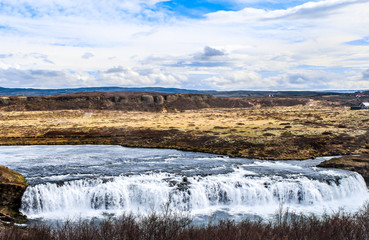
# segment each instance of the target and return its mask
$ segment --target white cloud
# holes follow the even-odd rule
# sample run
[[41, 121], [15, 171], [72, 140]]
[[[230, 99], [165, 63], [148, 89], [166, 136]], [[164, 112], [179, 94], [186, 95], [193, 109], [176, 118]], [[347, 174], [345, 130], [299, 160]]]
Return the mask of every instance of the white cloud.
[[[32, 87], [48, 88], [53, 87], [57, 88], [63, 85], [74, 86], [81, 84], [85, 79], [83, 74], [73, 74], [65, 72], [58, 71], [44, 70], [23, 70], [12, 68], [6, 69], [0, 69], [0, 85], [4, 87], [13, 87], [15, 86]], [[75, 83], [80, 82], [79, 84]]]
[[248, 22], [263, 21], [277, 19], [284, 19], [288, 18], [301, 19], [308, 19], [323, 18], [327, 17], [332, 14], [335, 14], [342, 8], [362, 3], [368, 3], [368, 0], [322, 0], [324, 1], [311, 2], [307, 2], [301, 5], [287, 9], [267, 10], [251, 8], [245, 8], [239, 11], [220, 11], [207, 14], [208, 19], [214, 22], [220, 23], [239, 22]]
[[4, 87], [14, 87], [14, 85], [20, 84], [24, 87], [57, 88], [96, 86], [129, 86], [133, 87], [138, 86], [155, 86], [178, 87], [184, 82], [188, 80], [187, 77], [182, 75], [169, 73], [164, 70], [140, 69], [132, 69], [119, 66], [108, 70], [95, 72], [86, 72], [43, 70], [23, 70], [14, 68], [0, 69], [0, 85]]
[[[345, 43], [368, 37], [367, 28], [369, 24], [369, 1], [333, 0], [309, 2], [293, 8], [269, 11], [262, 9], [248, 8], [237, 11], [221, 11], [208, 14], [202, 19], [191, 19], [181, 20], [172, 14], [156, 9], [155, 0], [151, 1], [138, 0], [128, 1], [111, 0], [103, 1], [42, 0], [38, 1], [24, 0], [6, 0], [1, 2], [8, 6], [0, 9], [0, 39], [2, 46], [0, 54], [0, 86], [60, 87], [117, 85], [122, 86], [170, 86], [191, 88], [240, 89], [346, 89], [359, 86], [363, 88], [369, 88], [367, 77], [367, 62], [359, 59], [369, 59], [369, 46], [350, 45]], [[34, 13], [25, 10], [25, 3], [33, 7]]]
[[97, 0], [79, 0], [77, 1], [71, 0], [2, 0], [2, 9], [6, 14], [35, 18], [49, 16], [77, 16], [89, 18], [103, 18], [108, 17], [113, 18], [120, 18], [125, 16], [128, 14], [136, 14], [141, 12], [145, 9], [154, 6], [157, 2], [162, 2], [165, 0], [103, 0], [105, 1]]
[[95, 56], [93, 55], [95, 54], [89, 53], [91, 52], [87, 52], [85, 53], [80, 57], [84, 59], [89, 59]]
[[[258, 73], [251, 71], [243, 70], [245, 71], [235, 71], [225, 72], [215, 76], [205, 79], [208, 85], [216, 89], [229, 90], [235, 90], [239, 89], [243, 90], [259, 88], [262, 85], [266, 83], [261, 77]], [[270, 87], [270, 82], [268, 84]]]
[[366, 70], [362, 72], [362, 79], [365, 80], [369, 81], [369, 69], [366, 69]]
[[195, 58], [202, 60], [208, 60], [215, 57], [224, 56], [225, 54], [222, 50], [218, 50], [218, 49], [207, 46], [205, 46], [203, 52], [200, 53], [195, 55]]
[[120, 66], [109, 69], [105, 71], [99, 71], [97, 79], [100, 82], [107, 82], [111, 85], [138, 86], [138, 85], [147, 86], [158, 86], [179, 87], [187, 79], [184, 75], [169, 73], [162, 69], [158, 69], [144, 68], [134, 69]]

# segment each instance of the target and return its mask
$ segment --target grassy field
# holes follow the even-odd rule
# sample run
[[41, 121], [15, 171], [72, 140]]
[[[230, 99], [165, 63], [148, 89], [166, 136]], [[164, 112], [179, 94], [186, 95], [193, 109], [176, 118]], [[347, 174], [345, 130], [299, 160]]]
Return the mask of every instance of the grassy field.
[[[333, 148], [340, 149], [340, 144], [347, 145], [343, 140], [350, 140], [349, 148], [339, 150], [338, 154], [347, 154], [367, 152], [369, 127], [369, 111], [352, 111], [345, 107], [292, 106], [292, 107], [249, 108], [231, 109], [211, 109], [193, 110], [171, 113], [133, 112], [93, 110], [84, 111], [79, 110], [38, 111], [0, 112], [0, 144], [43, 144], [66, 143], [73, 137], [73, 144], [78, 143], [78, 137], [82, 142], [89, 138], [93, 138], [102, 144], [109, 143], [109, 137], [116, 139], [120, 137], [119, 144], [130, 145], [130, 141], [126, 136], [128, 132], [134, 133], [144, 133], [153, 132], [168, 133], [167, 139], [177, 134], [180, 140], [184, 136], [195, 139], [204, 137], [222, 142], [247, 142], [253, 145], [264, 145], [264, 148], [273, 147], [279, 143], [294, 139], [291, 144], [299, 148], [297, 139], [319, 139], [329, 141], [335, 140]], [[301, 155], [296, 158], [314, 157], [314, 151], [309, 152], [309, 148], [305, 148], [298, 151]], [[245, 149], [239, 149], [235, 155], [245, 156], [252, 155]], [[269, 151], [270, 156], [264, 154], [259, 157], [281, 158]], [[319, 148], [312, 142], [311, 148]], [[139, 142], [140, 134], [134, 138]], [[359, 141], [355, 147], [355, 140]], [[161, 147], [154, 144], [153, 147]]]
[[245, 138], [266, 137], [272, 138], [279, 137], [285, 134], [300, 135], [345, 134], [354, 137], [366, 134], [369, 129], [369, 111], [352, 111], [344, 107], [318, 107], [295, 106], [291, 107], [281, 107], [246, 109], [212, 109], [194, 110], [172, 113], [106, 111], [88, 110], [90, 111], [76, 110], [42, 111], [0, 112], [0, 137], [35, 137], [42, 136], [49, 131], [59, 131], [70, 130], [87, 132], [93, 130], [97, 131], [106, 128], [129, 129], [141, 129], [164, 130], [176, 129], [183, 132], [190, 132], [196, 135], [206, 134], [223, 138], [231, 136], [237, 136]]
[[12, 112], [0, 112], [0, 145], [45, 144], [117, 144], [135, 147], [151, 147], [168, 148], [224, 154], [235, 157], [251, 157], [265, 159], [302, 159], [325, 155], [343, 155], [368, 153], [369, 145], [369, 110], [353, 111], [346, 107], [328, 106], [323, 107], [312, 104], [304, 106], [253, 108], [188, 110], [179, 112], [134, 112], [103, 110], [16, 111]]

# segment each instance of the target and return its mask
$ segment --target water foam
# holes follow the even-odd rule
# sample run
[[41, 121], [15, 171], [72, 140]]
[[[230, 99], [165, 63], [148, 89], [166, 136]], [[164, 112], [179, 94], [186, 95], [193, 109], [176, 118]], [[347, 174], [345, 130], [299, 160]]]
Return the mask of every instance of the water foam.
[[179, 175], [164, 173], [155, 173], [125, 176], [116, 176], [109, 179], [103, 178], [74, 180], [62, 183], [49, 183], [36, 185], [28, 188], [23, 197], [22, 204], [22, 211], [31, 218], [61, 219], [66, 217], [70, 218], [82, 216], [98, 216], [105, 213], [119, 214], [125, 212], [140, 214], [147, 214], [153, 212], [160, 212], [167, 208], [172, 211], [185, 212], [194, 215], [210, 215], [218, 211], [224, 211], [230, 214], [255, 214], [263, 217], [274, 214], [282, 204], [295, 212], [321, 214], [325, 212], [331, 212], [343, 208], [349, 211], [355, 210], [363, 204], [365, 199], [369, 199], [368, 190], [363, 179], [359, 174], [351, 173], [338, 177], [325, 180], [317, 180], [296, 174], [288, 177], [276, 176], [250, 176], [248, 171], [241, 169], [235, 169], [233, 173], [200, 177], [202, 176], [184, 177]]

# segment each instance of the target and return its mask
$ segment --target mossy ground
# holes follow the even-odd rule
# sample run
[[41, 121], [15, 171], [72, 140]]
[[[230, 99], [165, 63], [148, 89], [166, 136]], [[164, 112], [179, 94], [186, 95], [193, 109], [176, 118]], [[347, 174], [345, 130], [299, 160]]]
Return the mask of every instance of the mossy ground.
[[2, 166], [0, 166], [0, 181], [1, 183], [18, 185], [20, 186], [27, 187], [28, 185], [24, 176], [6, 167]]

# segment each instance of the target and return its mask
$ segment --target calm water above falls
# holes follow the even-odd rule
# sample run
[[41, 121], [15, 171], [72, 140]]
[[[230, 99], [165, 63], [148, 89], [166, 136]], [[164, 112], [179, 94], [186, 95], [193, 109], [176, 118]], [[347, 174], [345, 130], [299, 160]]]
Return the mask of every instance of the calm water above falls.
[[23, 174], [31, 185], [24, 194], [22, 204], [22, 211], [32, 219], [59, 220], [65, 219], [97, 217], [109, 215], [119, 215], [124, 212], [143, 214], [167, 210], [183, 212], [201, 221], [208, 217], [241, 219], [246, 217], [259, 216], [266, 218], [273, 216], [281, 206], [295, 212], [320, 214], [335, 212], [341, 209], [350, 212], [357, 210], [369, 199], [369, 192], [360, 174], [347, 171], [331, 169], [322, 169], [314, 166], [328, 158], [300, 161], [263, 161], [251, 159], [233, 158], [208, 154], [185, 152], [175, 150], [128, 148], [117, 146], [104, 146], [84, 145], [82, 146], [8, 146], [0, 147], [0, 163]]

